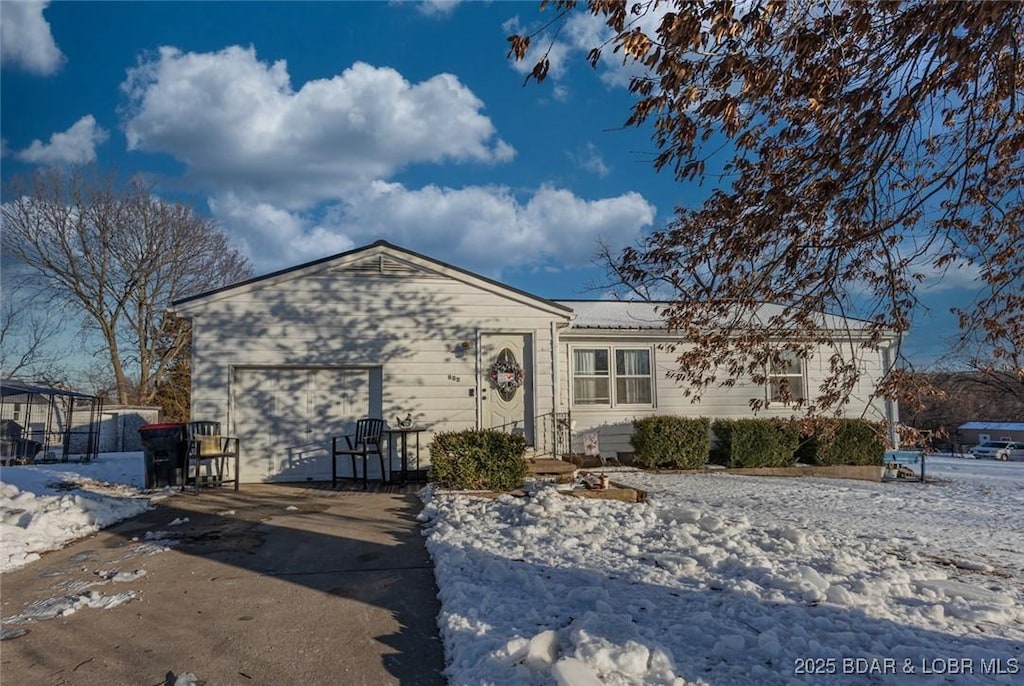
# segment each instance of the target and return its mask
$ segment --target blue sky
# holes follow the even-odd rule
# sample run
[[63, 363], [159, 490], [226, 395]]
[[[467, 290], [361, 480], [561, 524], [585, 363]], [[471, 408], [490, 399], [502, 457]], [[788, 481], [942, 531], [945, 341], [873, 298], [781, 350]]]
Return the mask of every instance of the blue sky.
[[[625, 87], [630, 71], [609, 53], [595, 71], [585, 62], [588, 49], [604, 36], [600, 22], [581, 12], [560, 33], [552, 51], [552, 71], [546, 83], [523, 85], [525, 65], [507, 60], [505, 35], [540, 25], [552, 12], [539, 13], [537, 2], [455, 2], [418, 3], [122, 2], [3, 3], [2, 139], [4, 179], [42, 165], [90, 162], [152, 177], [163, 197], [188, 201], [217, 220], [249, 256], [260, 274], [385, 239], [549, 298], [599, 297], [606, 274], [593, 262], [599, 239], [620, 248], [669, 220], [676, 205], [698, 205], [709, 188], [679, 183], [649, 165], [655, 151], [647, 129], [621, 129], [632, 100]], [[970, 300], [970, 278], [953, 273], [941, 283], [928, 283], [923, 296], [932, 310], [919, 312], [906, 350], [920, 363], [930, 362], [956, 332], [949, 306]]]

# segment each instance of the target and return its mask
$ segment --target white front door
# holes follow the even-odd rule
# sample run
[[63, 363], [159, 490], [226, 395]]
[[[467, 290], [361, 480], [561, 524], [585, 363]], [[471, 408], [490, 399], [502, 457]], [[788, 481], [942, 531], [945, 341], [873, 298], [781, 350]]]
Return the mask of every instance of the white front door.
[[533, 444], [533, 378], [534, 370], [532, 344], [532, 336], [528, 334], [484, 333], [481, 337], [481, 377], [480, 381], [481, 427], [522, 434], [529, 444]]
[[331, 475], [330, 436], [354, 432], [355, 420], [367, 416], [381, 416], [381, 370], [377, 368], [282, 368], [241, 368], [235, 370], [233, 391], [235, 431], [240, 440], [240, 464], [241, 480], [247, 482], [329, 480]]

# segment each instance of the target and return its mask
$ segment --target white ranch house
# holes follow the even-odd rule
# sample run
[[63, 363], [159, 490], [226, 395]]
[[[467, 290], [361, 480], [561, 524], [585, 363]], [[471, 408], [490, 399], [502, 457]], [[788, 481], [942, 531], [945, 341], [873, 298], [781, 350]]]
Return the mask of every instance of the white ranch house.
[[[596, 435], [602, 456], [631, 451], [629, 440], [634, 418], [658, 414], [735, 418], [752, 416], [748, 402], [785, 379], [796, 392], [816, 389], [828, 360], [826, 351], [794, 364], [769, 385], [742, 384], [710, 390], [694, 405], [666, 375], [674, 366], [674, 356], [658, 346], [673, 341], [650, 304], [613, 301], [556, 301], [545, 299], [380, 240], [371, 245], [175, 302], [175, 311], [193, 323], [192, 419], [215, 419], [240, 440], [242, 482], [323, 480], [330, 478], [330, 436], [350, 432], [359, 417], [411, 418], [426, 429], [424, 447], [436, 431], [497, 427], [523, 433], [539, 455], [565, 449], [566, 438], [577, 453]], [[846, 413], [896, 423], [896, 406], [870, 399], [872, 384], [887, 362], [887, 350], [866, 354], [861, 364], [867, 373]], [[759, 416], [788, 416], [792, 411], [779, 402]], [[851, 322], [834, 318], [837, 326], [849, 327]]]

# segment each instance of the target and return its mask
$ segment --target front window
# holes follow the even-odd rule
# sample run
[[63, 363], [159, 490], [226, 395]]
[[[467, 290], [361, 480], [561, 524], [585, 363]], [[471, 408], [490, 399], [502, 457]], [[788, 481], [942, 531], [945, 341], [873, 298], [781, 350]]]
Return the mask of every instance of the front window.
[[605, 405], [610, 404], [610, 381], [609, 358], [607, 349], [575, 349], [573, 353], [573, 361], [574, 395], [575, 403], [579, 405]]
[[651, 352], [649, 348], [576, 348], [572, 350], [574, 405], [644, 405], [653, 406], [653, 390]]
[[616, 361], [616, 404], [652, 405], [652, 392], [650, 354], [650, 349], [619, 349], [615, 351]]
[[804, 360], [792, 351], [786, 351], [779, 354], [772, 363], [768, 377], [768, 398], [771, 403], [789, 404], [806, 399], [805, 388]]

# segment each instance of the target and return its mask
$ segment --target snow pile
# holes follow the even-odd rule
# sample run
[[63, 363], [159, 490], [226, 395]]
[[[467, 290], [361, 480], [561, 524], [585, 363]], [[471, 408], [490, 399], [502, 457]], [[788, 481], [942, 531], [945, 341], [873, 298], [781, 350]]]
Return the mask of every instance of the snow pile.
[[[1024, 666], [1024, 503], [1024, 465], [993, 478], [974, 477], [921, 485], [811, 479], [775, 479], [721, 475], [618, 475], [649, 492], [648, 504], [568, 498], [544, 487], [531, 498], [500, 497], [493, 500], [435, 493], [421, 514], [443, 604], [440, 621], [451, 683], [591, 684], [786, 683], [794, 680], [843, 681], [857, 675], [895, 681], [914, 670], [920, 683], [946, 683], [951, 658], [971, 667], [975, 681], [1010, 684]], [[932, 474], [953, 475], [967, 462], [929, 465]]]
[[144, 479], [144, 464], [140, 453], [103, 455], [95, 462], [84, 464], [63, 464], [7, 467], [0, 469], [0, 571], [8, 571], [38, 559], [41, 552], [58, 549], [71, 542], [150, 508], [150, 500], [165, 497], [170, 493], [169, 489], [147, 494], [140, 492]]

